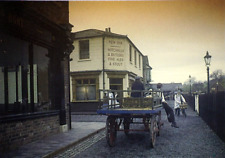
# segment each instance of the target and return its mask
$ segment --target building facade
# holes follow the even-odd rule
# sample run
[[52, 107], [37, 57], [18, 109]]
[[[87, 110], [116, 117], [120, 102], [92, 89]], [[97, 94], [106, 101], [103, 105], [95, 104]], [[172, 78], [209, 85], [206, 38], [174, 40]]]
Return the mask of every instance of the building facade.
[[[113, 33], [111, 31], [109, 27], [104, 31], [92, 29], [77, 32], [73, 34], [74, 45], [75, 49], [71, 54], [71, 58], [73, 59], [70, 63], [71, 87], [71, 93], [72, 111], [96, 111], [98, 103], [99, 95], [99, 89], [108, 90], [129, 90], [136, 76], [140, 76], [146, 83], [150, 81], [150, 72], [147, 73], [146, 71], [150, 71], [148, 61], [146, 58], [132, 42], [127, 36]], [[148, 77], [148, 79], [143, 79], [143, 77]]]
[[14, 149], [22, 145], [61, 131], [70, 129], [69, 109], [68, 107], [70, 100], [69, 81], [69, 55], [73, 48], [70, 38], [72, 25], [69, 24], [69, 13], [68, 2], [37, 2], [0, 2], [0, 129], [1, 133], [0, 138], [0, 154]]

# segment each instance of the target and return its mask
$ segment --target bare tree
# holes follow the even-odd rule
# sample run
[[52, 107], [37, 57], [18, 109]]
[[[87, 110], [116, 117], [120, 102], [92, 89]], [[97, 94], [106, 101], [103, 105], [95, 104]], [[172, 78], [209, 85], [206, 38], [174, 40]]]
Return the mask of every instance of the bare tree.
[[215, 71], [211, 73], [210, 77], [213, 81], [214, 79], [218, 80], [222, 79], [225, 75], [222, 71], [221, 69], [217, 69], [219, 70], [215, 70]]

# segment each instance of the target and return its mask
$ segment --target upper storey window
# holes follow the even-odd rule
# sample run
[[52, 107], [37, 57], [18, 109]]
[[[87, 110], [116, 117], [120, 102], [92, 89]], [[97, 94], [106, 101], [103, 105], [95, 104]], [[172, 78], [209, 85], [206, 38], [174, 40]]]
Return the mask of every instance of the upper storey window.
[[129, 49], [130, 61], [132, 64], [132, 46], [130, 45]]
[[137, 54], [136, 49], [134, 53], [135, 67], [137, 64]]
[[89, 40], [81, 40], [83, 41], [79, 41], [79, 49], [80, 47], [79, 51], [80, 49], [79, 54], [79, 58], [82, 59], [89, 59], [90, 58], [89, 51]]

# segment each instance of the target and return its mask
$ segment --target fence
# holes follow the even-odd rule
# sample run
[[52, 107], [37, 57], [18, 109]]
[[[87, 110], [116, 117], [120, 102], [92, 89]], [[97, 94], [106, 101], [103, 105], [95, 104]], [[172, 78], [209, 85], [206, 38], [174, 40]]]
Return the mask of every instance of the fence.
[[[199, 115], [221, 139], [225, 142], [225, 92], [221, 92], [217, 93], [200, 95], [199, 96]], [[186, 95], [184, 97], [193, 110], [195, 110], [195, 98], [194, 96]]]

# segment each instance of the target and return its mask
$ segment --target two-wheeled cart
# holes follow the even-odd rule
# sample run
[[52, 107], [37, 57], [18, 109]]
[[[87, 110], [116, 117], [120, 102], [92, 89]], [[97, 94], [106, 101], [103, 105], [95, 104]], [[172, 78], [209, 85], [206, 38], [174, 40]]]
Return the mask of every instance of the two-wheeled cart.
[[[125, 134], [128, 135], [130, 131], [144, 131], [149, 132], [149, 136], [150, 146], [153, 148], [155, 145], [156, 140], [156, 136], [159, 136], [162, 123], [161, 122], [161, 112], [162, 106], [161, 101], [162, 99], [161, 92], [151, 92], [149, 95], [149, 91], [141, 91], [119, 90], [100, 90], [100, 96], [99, 94], [100, 102], [100, 106], [96, 113], [103, 115], [107, 115], [106, 126], [106, 137], [108, 145], [111, 147], [115, 146], [116, 139], [117, 135], [117, 131], [124, 131]], [[143, 124], [145, 128], [141, 129], [134, 129], [130, 128], [130, 124]], [[141, 93], [143, 97], [136, 98], [130, 97], [130, 94], [134, 92]], [[148, 97], [144, 97], [147, 93]]]

